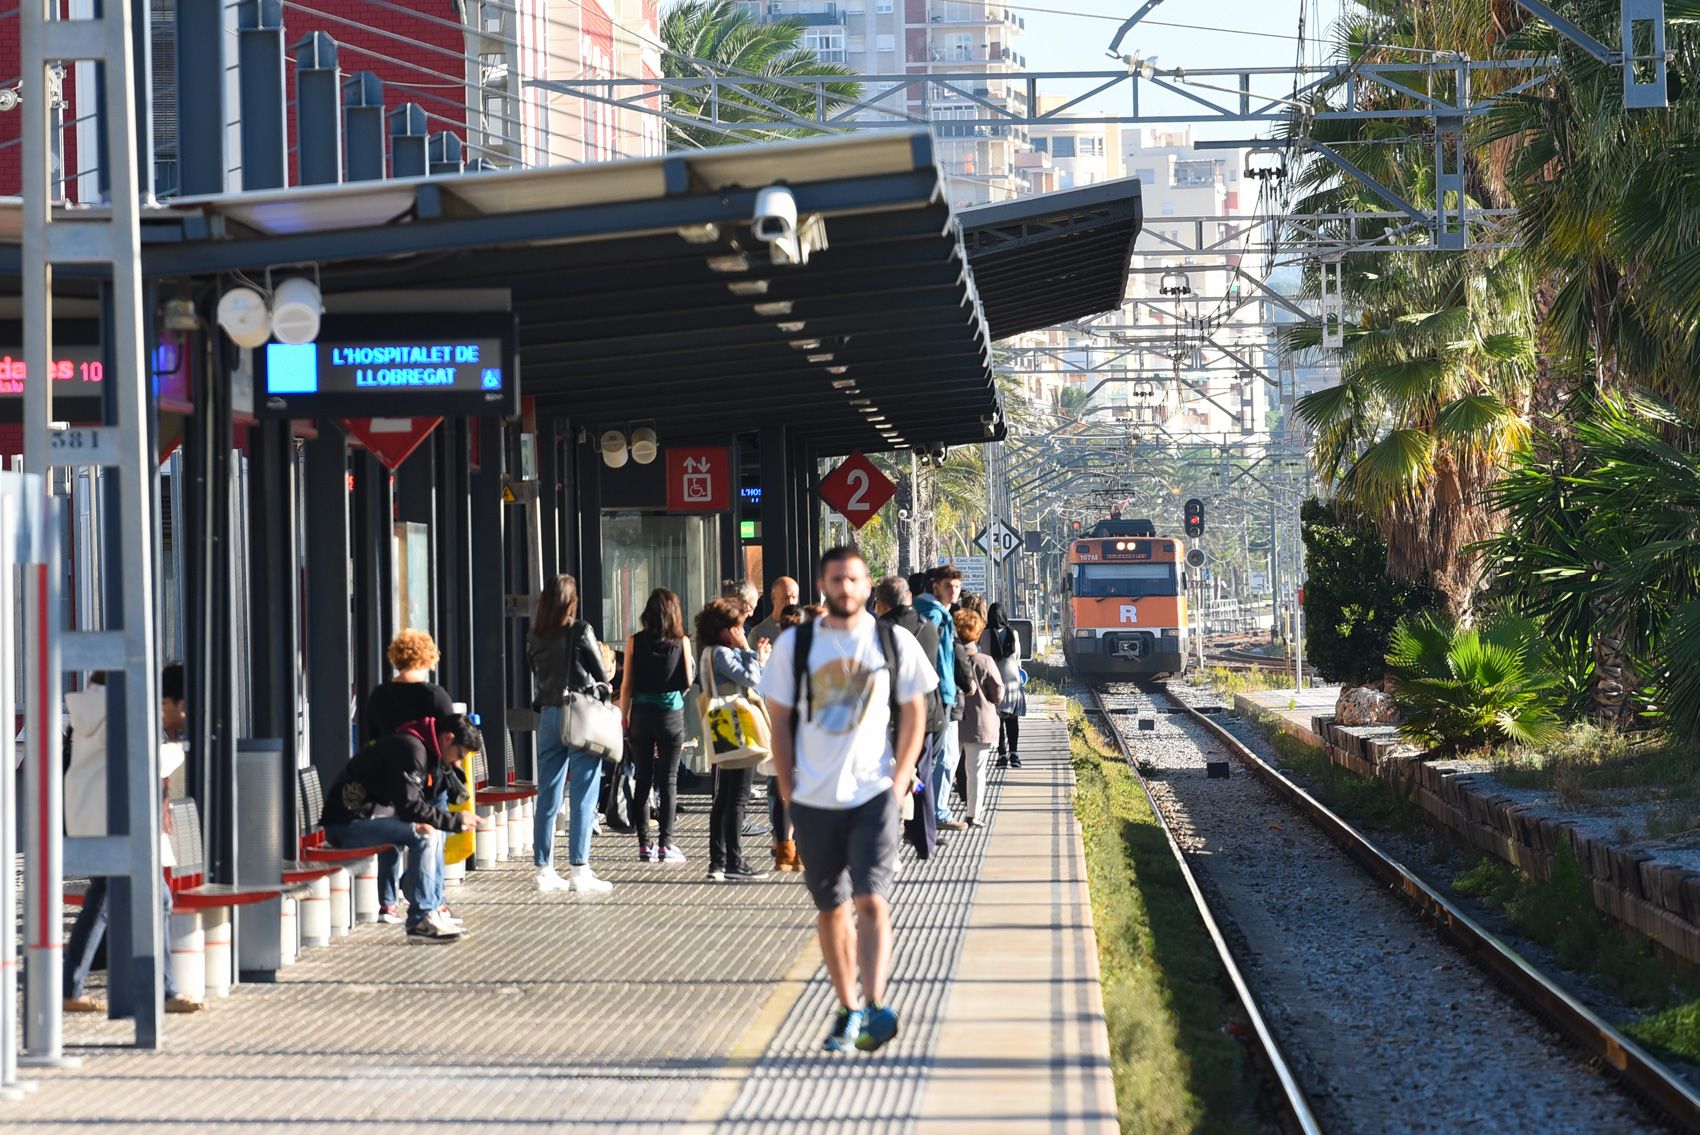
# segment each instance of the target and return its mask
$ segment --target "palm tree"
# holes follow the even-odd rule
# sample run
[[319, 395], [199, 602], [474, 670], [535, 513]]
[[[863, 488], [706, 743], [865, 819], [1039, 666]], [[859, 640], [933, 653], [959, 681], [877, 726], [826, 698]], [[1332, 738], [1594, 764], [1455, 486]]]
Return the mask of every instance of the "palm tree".
[[[701, 79], [717, 77], [757, 77], [774, 81], [712, 92], [696, 89], [674, 89], [667, 94], [668, 140], [672, 150], [804, 136], [823, 132], [809, 125], [819, 110], [831, 113], [859, 99], [861, 86], [852, 79], [857, 73], [841, 64], [826, 63], [800, 44], [804, 24], [798, 17], [760, 23], [733, 0], [685, 0], [667, 11], [661, 25], [664, 76], [669, 79]], [[825, 85], [826, 104], [818, 108], [815, 87], [784, 81], [792, 76], [846, 76], [846, 80]], [[776, 115], [794, 120], [792, 126], [754, 125], [773, 122]]]

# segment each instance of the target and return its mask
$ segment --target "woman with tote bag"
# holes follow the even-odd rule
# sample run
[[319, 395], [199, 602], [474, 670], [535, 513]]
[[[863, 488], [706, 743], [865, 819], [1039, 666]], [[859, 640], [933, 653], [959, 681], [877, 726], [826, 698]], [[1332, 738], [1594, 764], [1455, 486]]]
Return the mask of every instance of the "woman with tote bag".
[[[713, 696], [736, 690], [751, 697], [754, 711], [766, 713], [755, 692], [759, 685], [762, 666], [771, 650], [771, 641], [764, 640], [759, 650], [750, 650], [743, 628], [745, 609], [736, 599], [719, 598], [709, 602], [696, 617], [697, 648], [705, 656], [698, 682]], [[762, 879], [767, 874], [748, 865], [741, 852], [741, 830], [755, 766], [752, 762], [735, 768], [717, 765], [714, 770], [714, 785], [710, 822], [710, 861], [708, 877], [711, 881]]]
[[[539, 711], [537, 801], [534, 828], [535, 883], [540, 892], [571, 891], [606, 894], [613, 885], [595, 876], [588, 863], [604, 756], [589, 750], [573, 750], [564, 743], [562, 731], [564, 708], [570, 694], [593, 698], [605, 694], [610, 678], [593, 627], [578, 617], [579, 597], [575, 577], [563, 573], [544, 586], [535, 606], [525, 648], [534, 683], [534, 707]], [[569, 874], [564, 879], [553, 866], [555, 820], [562, 806], [565, 788], [569, 818]]]

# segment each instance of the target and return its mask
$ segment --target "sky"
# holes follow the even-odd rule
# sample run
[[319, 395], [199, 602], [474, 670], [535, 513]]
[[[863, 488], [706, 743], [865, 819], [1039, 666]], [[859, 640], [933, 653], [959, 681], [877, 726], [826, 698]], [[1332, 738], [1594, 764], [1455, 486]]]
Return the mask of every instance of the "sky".
[[[1301, 7], [1306, 13], [1305, 60], [1314, 63], [1326, 57], [1330, 30], [1342, 13], [1348, 0], [1215, 0], [1207, 5], [1196, 0], [1165, 0], [1126, 35], [1119, 53], [1156, 57], [1159, 69], [1291, 67], [1299, 55], [1297, 35]], [[1026, 58], [1029, 71], [1100, 71], [1126, 68], [1104, 54], [1120, 23], [1140, 7], [1144, 0], [1018, 0], [1004, 5], [1026, 19], [1026, 32], [1013, 45]], [[1169, 113], [1202, 108], [1142, 83], [1141, 111]], [[1242, 138], [1263, 133], [1252, 124], [1219, 123], [1197, 127], [1199, 138]], [[1089, 104], [1095, 107], [1125, 109], [1130, 99], [1125, 85]], [[1276, 94], [1292, 91], [1290, 76], [1253, 81], [1253, 90]], [[1082, 84], [1067, 92], [1060, 84], [1042, 84], [1041, 94], [1077, 92]], [[1236, 77], [1202, 80], [1237, 89]], [[1231, 94], [1200, 90], [1199, 94], [1234, 102]]]

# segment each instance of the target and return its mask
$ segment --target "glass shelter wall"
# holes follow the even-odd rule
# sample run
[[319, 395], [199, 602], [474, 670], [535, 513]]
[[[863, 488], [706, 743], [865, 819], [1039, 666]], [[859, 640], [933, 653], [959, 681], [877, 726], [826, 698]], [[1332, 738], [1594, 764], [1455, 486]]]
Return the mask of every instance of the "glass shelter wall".
[[636, 512], [604, 512], [602, 519], [603, 553], [603, 601], [599, 632], [617, 648], [624, 638], [638, 628], [638, 618], [652, 589], [664, 586], [679, 595], [689, 630], [696, 613], [719, 592], [720, 535], [718, 514], [676, 515]]

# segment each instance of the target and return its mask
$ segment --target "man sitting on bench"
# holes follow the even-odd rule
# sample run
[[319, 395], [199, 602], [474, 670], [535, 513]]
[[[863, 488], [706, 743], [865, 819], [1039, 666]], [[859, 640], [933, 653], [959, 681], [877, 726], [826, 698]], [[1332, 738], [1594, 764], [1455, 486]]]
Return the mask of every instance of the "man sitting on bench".
[[447, 922], [428, 902], [423, 857], [432, 852], [432, 829], [448, 832], [473, 830], [481, 826], [473, 812], [448, 812], [425, 799], [425, 786], [438, 776], [440, 764], [460, 764], [469, 752], [483, 751], [480, 731], [462, 714], [438, 720], [430, 717], [411, 724], [362, 748], [352, 758], [327, 795], [322, 820], [328, 843], [338, 847], [392, 846], [379, 857], [380, 906], [389, 907], [397, 901], [391, 868], [400, 847], [408, 852], [408, 865], [401, 884], [409, 903], [405, 940], [413, 943], [444, 944], [458, 940], [463, 930]]

